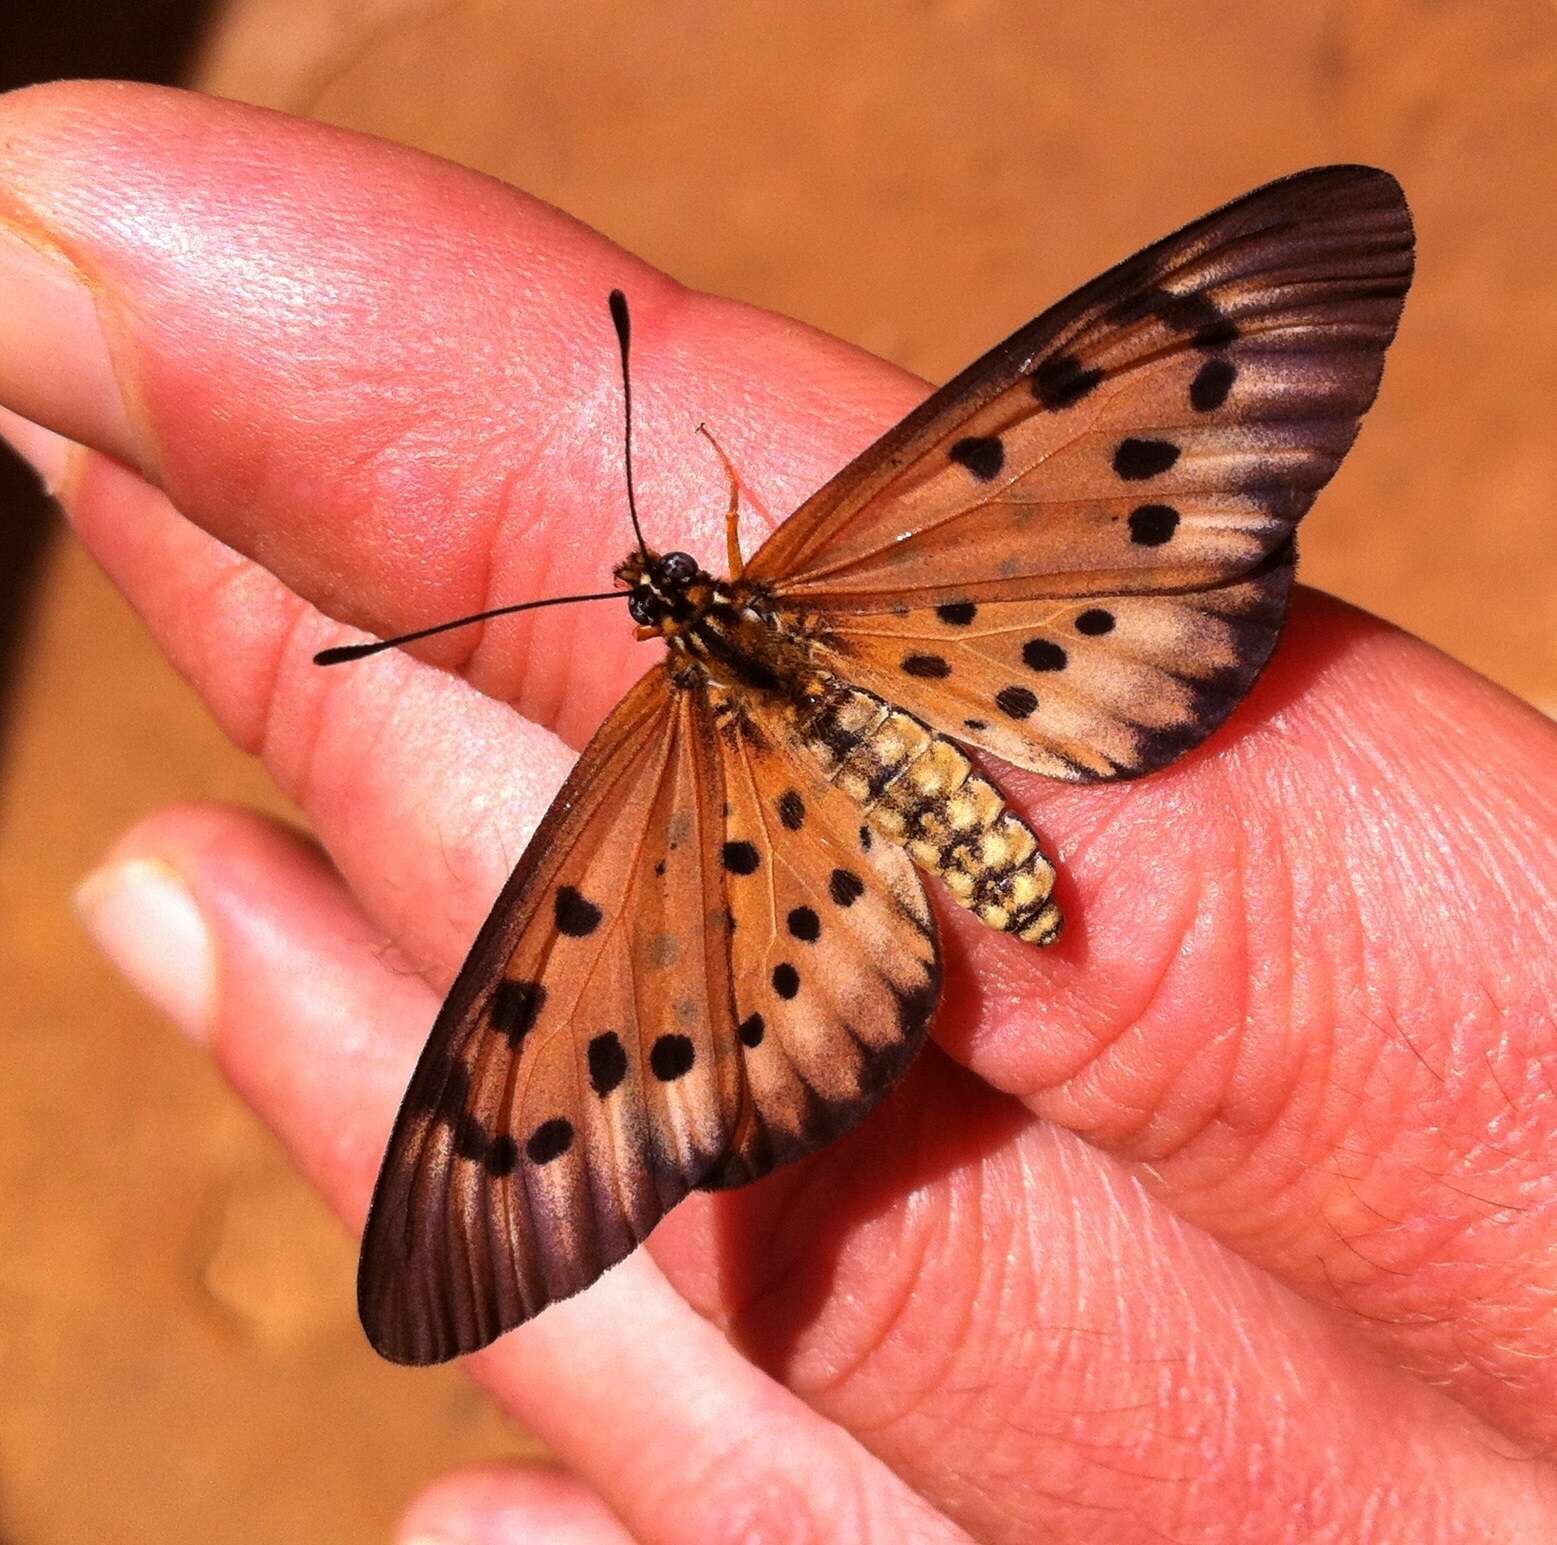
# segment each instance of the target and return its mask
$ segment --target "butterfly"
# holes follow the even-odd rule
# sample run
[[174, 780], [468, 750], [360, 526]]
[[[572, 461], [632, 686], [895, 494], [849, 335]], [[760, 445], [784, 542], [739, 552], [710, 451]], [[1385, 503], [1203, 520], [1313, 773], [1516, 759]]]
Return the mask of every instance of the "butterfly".
[[[479, 1347], [599, 1278], [690, 1192], [744, 1185], [854, 1128], [909, 1065], [940, 1000], [942, 957], [922, 874], [991, 928], [1045, 946], [1061, 932], [1051, 861], [973, 753], [1070, 781], [1128, 779], [1161, 768], [1206, 738], [1244, 695], [1276, 646], [1293, 578], [1295, 526], [1344, 457], [1375, 394], [1413, 270], [1413, 227], [1398, 183], [1369, 167], [1335, 165], [1272, 182], [1145, 249], [1041, 315], [943, 387], [815, 493], [743, 564], [737, 539], [738, 481], [730, 471], [729, 575], [644, 544], [632, 486], [628, 307], [611, 296], [623, 368], [628, 503], [637, 544], [596, 599], [623, 597], [640, 638], [664, 641], [663, 658], [625, 695], [584, 751], [500, 895], [431, 1030], [393, 1129], [366, 1225], [359, 1275], [359, 1314], [374, 1348], [397, 1363], [430, 1364]], [[328, 664], [440, 630], [324, 652]]]

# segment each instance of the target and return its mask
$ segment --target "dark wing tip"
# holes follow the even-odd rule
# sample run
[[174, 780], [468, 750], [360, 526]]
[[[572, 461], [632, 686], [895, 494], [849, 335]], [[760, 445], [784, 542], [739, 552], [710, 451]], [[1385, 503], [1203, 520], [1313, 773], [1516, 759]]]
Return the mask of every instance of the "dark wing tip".
[[414, 1321], [406, 1312], [403, 1298], [392, 1287], [364, 1269], [358, 1276], [358, 1316], [365, 1334], [374, 1351], [387, 1361], [404, 1366], [430, 1366], [451, 1360], [465, 1350], [451, 1339], [438, 1334], [432, 1326]]
[[1184, 679], [1194, 696], [1194, 712], [1182, 722], [1165, 728], [1141, 728], [1135, 760], [1102, 774], [1084, 771], [1077, 782], [1131, 781], [1166, 768], [1200, 746], [1220, 728], [1247, 695], [1272, 658], [1285, 624], [1297, 564], [1296, 538], [1289, 536], [1285, 542], [1231, 584], [1239, 586], [1258, 585], [1258, 591], [1238, 621], [1238, 660], [1212, 678]]
[[[357, 1302], [359, 1321], [373, 1350], [387, 1361], [406, 1366], [429, 1366], [448, 1361], [485, 1343], [462, 1335], [449, 1314], [434, 1318], [428, 1293], [415, 1294], [411, 1280], [414, 1265], [405, 1252], [392, 1252], [388, 1246], [386, 1210], [376, 1197], [364, 1234], [357, 1279]], [[421, 1313], [413, 1307], [420, 1297]]]

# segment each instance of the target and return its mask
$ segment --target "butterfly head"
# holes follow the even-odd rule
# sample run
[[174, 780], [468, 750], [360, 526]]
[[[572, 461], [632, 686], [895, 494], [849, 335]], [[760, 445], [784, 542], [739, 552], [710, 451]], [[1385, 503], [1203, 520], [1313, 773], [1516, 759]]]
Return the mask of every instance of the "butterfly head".
[[696, 621], [714, 599], [714, 580], [686, 552], [674, 551], [662, 555], [634, 550], [616, 567], [615, 578], [628, 590], [628, 610], [643, 637], [658, 636], [671, 637]]

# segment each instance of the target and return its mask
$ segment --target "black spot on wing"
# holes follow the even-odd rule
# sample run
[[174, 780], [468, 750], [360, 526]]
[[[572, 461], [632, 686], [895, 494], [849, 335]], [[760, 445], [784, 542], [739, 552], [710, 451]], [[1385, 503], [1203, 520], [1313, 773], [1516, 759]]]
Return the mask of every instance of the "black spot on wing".
[[1206, 351], [1215, 351], [1225, 349], [1239, 338], [1240, 334], [1237, 325], [1225, 316], [1218, 320], [1209, 322], [1195, 332], [1192, 341], [1196, 348]]
[[752, 1050], [761, 1045], [765, 1035], [765, 1021], [761, 1013], [754, 1013], [743, 1020], [738, 1029], [738, 1035], [742, 1044]]
[[671, 1082], [685, 1075], [694, 1066], [695, 1052], [693, 1041], [684, 1034], [670, 1033], [657, 1038], [650, 1051], [650, 1067], [656, 1078], [662, 1082]]
[[809, 906], [802, 905], [794, 908], [789, 912], [787, 919], [788, 929], [792, 936], [804, 942], [813, 943], [819, 939], [821, 931], [820, 920], [817, 913]]
[[1231, 360], [1219, 357], [1207, 360], [1199, 369], [1190, 386], [1189, 399], [1192, 407], [1199, 412], [1209, 412], [1221, 407], [1226, 401], [1237, 375], [1237, 368]]
[[1225, 314], [1212, 296], [1204, 292], [1178, 293], [1147, 283], [1140, 289], [1128, 295], [1111, 310], [1110, 319], [1118, 325], [1128, 325], [1148, 317], [1154, 317], [1175, 332], [1189, 336], [1194, 347], [1208, 351], [1225, 348], [1239, 337], [1238, 328]]
[[1102, 370], [1095, 368], [1085, 368], [1074, 355], [1060, 354], [1041, 362], [1032, 376], [1034, 395], [1044, 407], [1052, 410], [1066, 407], [1084, 397], [1098, 385], [1102, 378]]
[[799, 974], [793, 965], [788, 962], [780, 962], [773, 970], [771, 979], [774, 990], [782, 999], [791, 1000], [797, 995], [800, 984]]
[[1161, 475], [1171, 469], [1179, 459], [1180, 448], [1171, 442], [1159, 439], [1128, 437], [1121, 441], [1114, 454], [1113, 467], [1118, 476], [1125, 480], [1138, 481]]
[[518, 1157], [518, 1144], [509, 1133], [502, 1133], [495, 1138], [487, 1149], [484, 1162], [488, 1172], [495, 1177], [501, 1178], [512, 1174], [517, 1167]]
[[1029, 640], [1022, 648], [1022, 659], [1029, 668], [1037, 672], [1050, 672], [1064, 669], [1068, 661], [1068, 655], [1062, 646], [1046, 638], [1038, 637]]
[[724, 867], [732, 873], [743, 876], [753, 874], [759, 866], [759, 852], [752, 843], [744, 840], [731, 840], [723, 845], [722, 855]]
[[966, 626], [972, 623], [977, 613], [977, 605], [972, 602], [963, 601], [946, 603], [936, 607], [936, 615], [944, 623], [954, 626]]
[[555, 920], [558, 931], [569, 937], [584, 937], [594, 932], [601, 922], [603, 914], [600, 907], [586, 899], [574, 886], [563, 886], [558, 889], [555, 899]]
[[454, 1125], [453, 1142], [456, 1153], [464, 1158], [478, 1161], [484, 1159], [490, 1148], [491, 1139], [473, 1112], [467, 1110]]
[[1112, 613], [1102, 608], [1089, 608], [1078, 615], [1075, 622], [1076, 630], [1086, 636], [1102, 636], [1112, 631], [1115, 625], [1115, 619]]
[[1182, 333], [1194, 333], [1204, 328], [1216, 325], [1225, 319], [1221, 309], [1208, 295], [1198, 292], [1180, 294], [1165, 290], [1157, 290], [1149, 293], [1151, 312], [1168, 327]]
[[951, 667], [943, 657], [930, 654], [916, 653], [905, 656], [901, 663], [901, 668], [905, 674], [922, 679], [944, 679], [951, 674]]
[[779, 798], [776, 807], [782, 824], [789, 830], [798, 830], [804, 825], [806, 810], [804, 800], [795, 789], [786, 790]]
[[530, 1163], [539, 1166], [546, 1165], [566, 1153], [572, 1145], [574, 1130], [567, 1118], [555, 1117], [542, 1122], [532, 1133], [525, 1146], [525, 1154]]
[[861, 878], [851, 870], [839, 867], [833, 870], [829, 882], [829, 893], [835, 904], [841, 907], [850, 907], [864, 892], [865, 886]]
[[1037, 696], [1027, 688], [1019, 685], [1009, 685], [1000, 689], [995, 696], [996, 704], [1004, 714], [1013, 719], [1022, 720], [1028, 718], [1036, 711], [1038, 704]]
[[1190, 333], [1193, 346], [1205, 352], [1224, 349], [1239, 338], [1239, 329], [1208, 294], [1172, 295], [1158, 311], [1159, 316], [1170, 326], [1181, 332]]
[[545, 987], [537, 981], [504, 979], [499, 982], [493, 993], [489, 1008], [489, 1018], [494, 1027], [506, 1036], [512, 1049], [517, 1050], [543, 1008], [547, 995]]
[[959, 439], [951, 448], [949, 454], [951, 460], [965, 467], [980, 481], [989, 481], [999, 475], [1004, 463], [1004, 450], [999, 437], [974, 437]]
[[607, 1031], [593, 1037], [587, 1046], [587, 1060], [591, 1083], [596, 1094], [604, 1099], [625, 1081], [628, 1070], [628, 1062], [625, 1050], [619, 1037], [614, 1031]]
[[1132, 543], [1141, 546], [1160, 546], [1169, 541], [1176, 531], [1181, 519], [1176, 509], [1166, 504], [1145, 504], [1136, 508], [1128, 517], [1128, 526]]

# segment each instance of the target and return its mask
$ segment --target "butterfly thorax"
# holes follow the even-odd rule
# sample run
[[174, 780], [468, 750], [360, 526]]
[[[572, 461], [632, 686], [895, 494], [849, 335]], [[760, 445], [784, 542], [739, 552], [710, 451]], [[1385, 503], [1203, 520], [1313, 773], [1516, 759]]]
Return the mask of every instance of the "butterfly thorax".
[[692, 663], [715, 689], [734, 694], [754, 692], [799, 703], [816, 698], [823, 689], [823, 673], [814, 662], [806, 635], [786, 625], [768, 604], [764, 588], [749, 581], [720, 579], [708, 574], [687, 553], [644, 554], [634, 551], [615, 569], [617, 579], [629, 587], [629, 608], [641, 639], [663, 639], [670, 650], [674, 667]]

